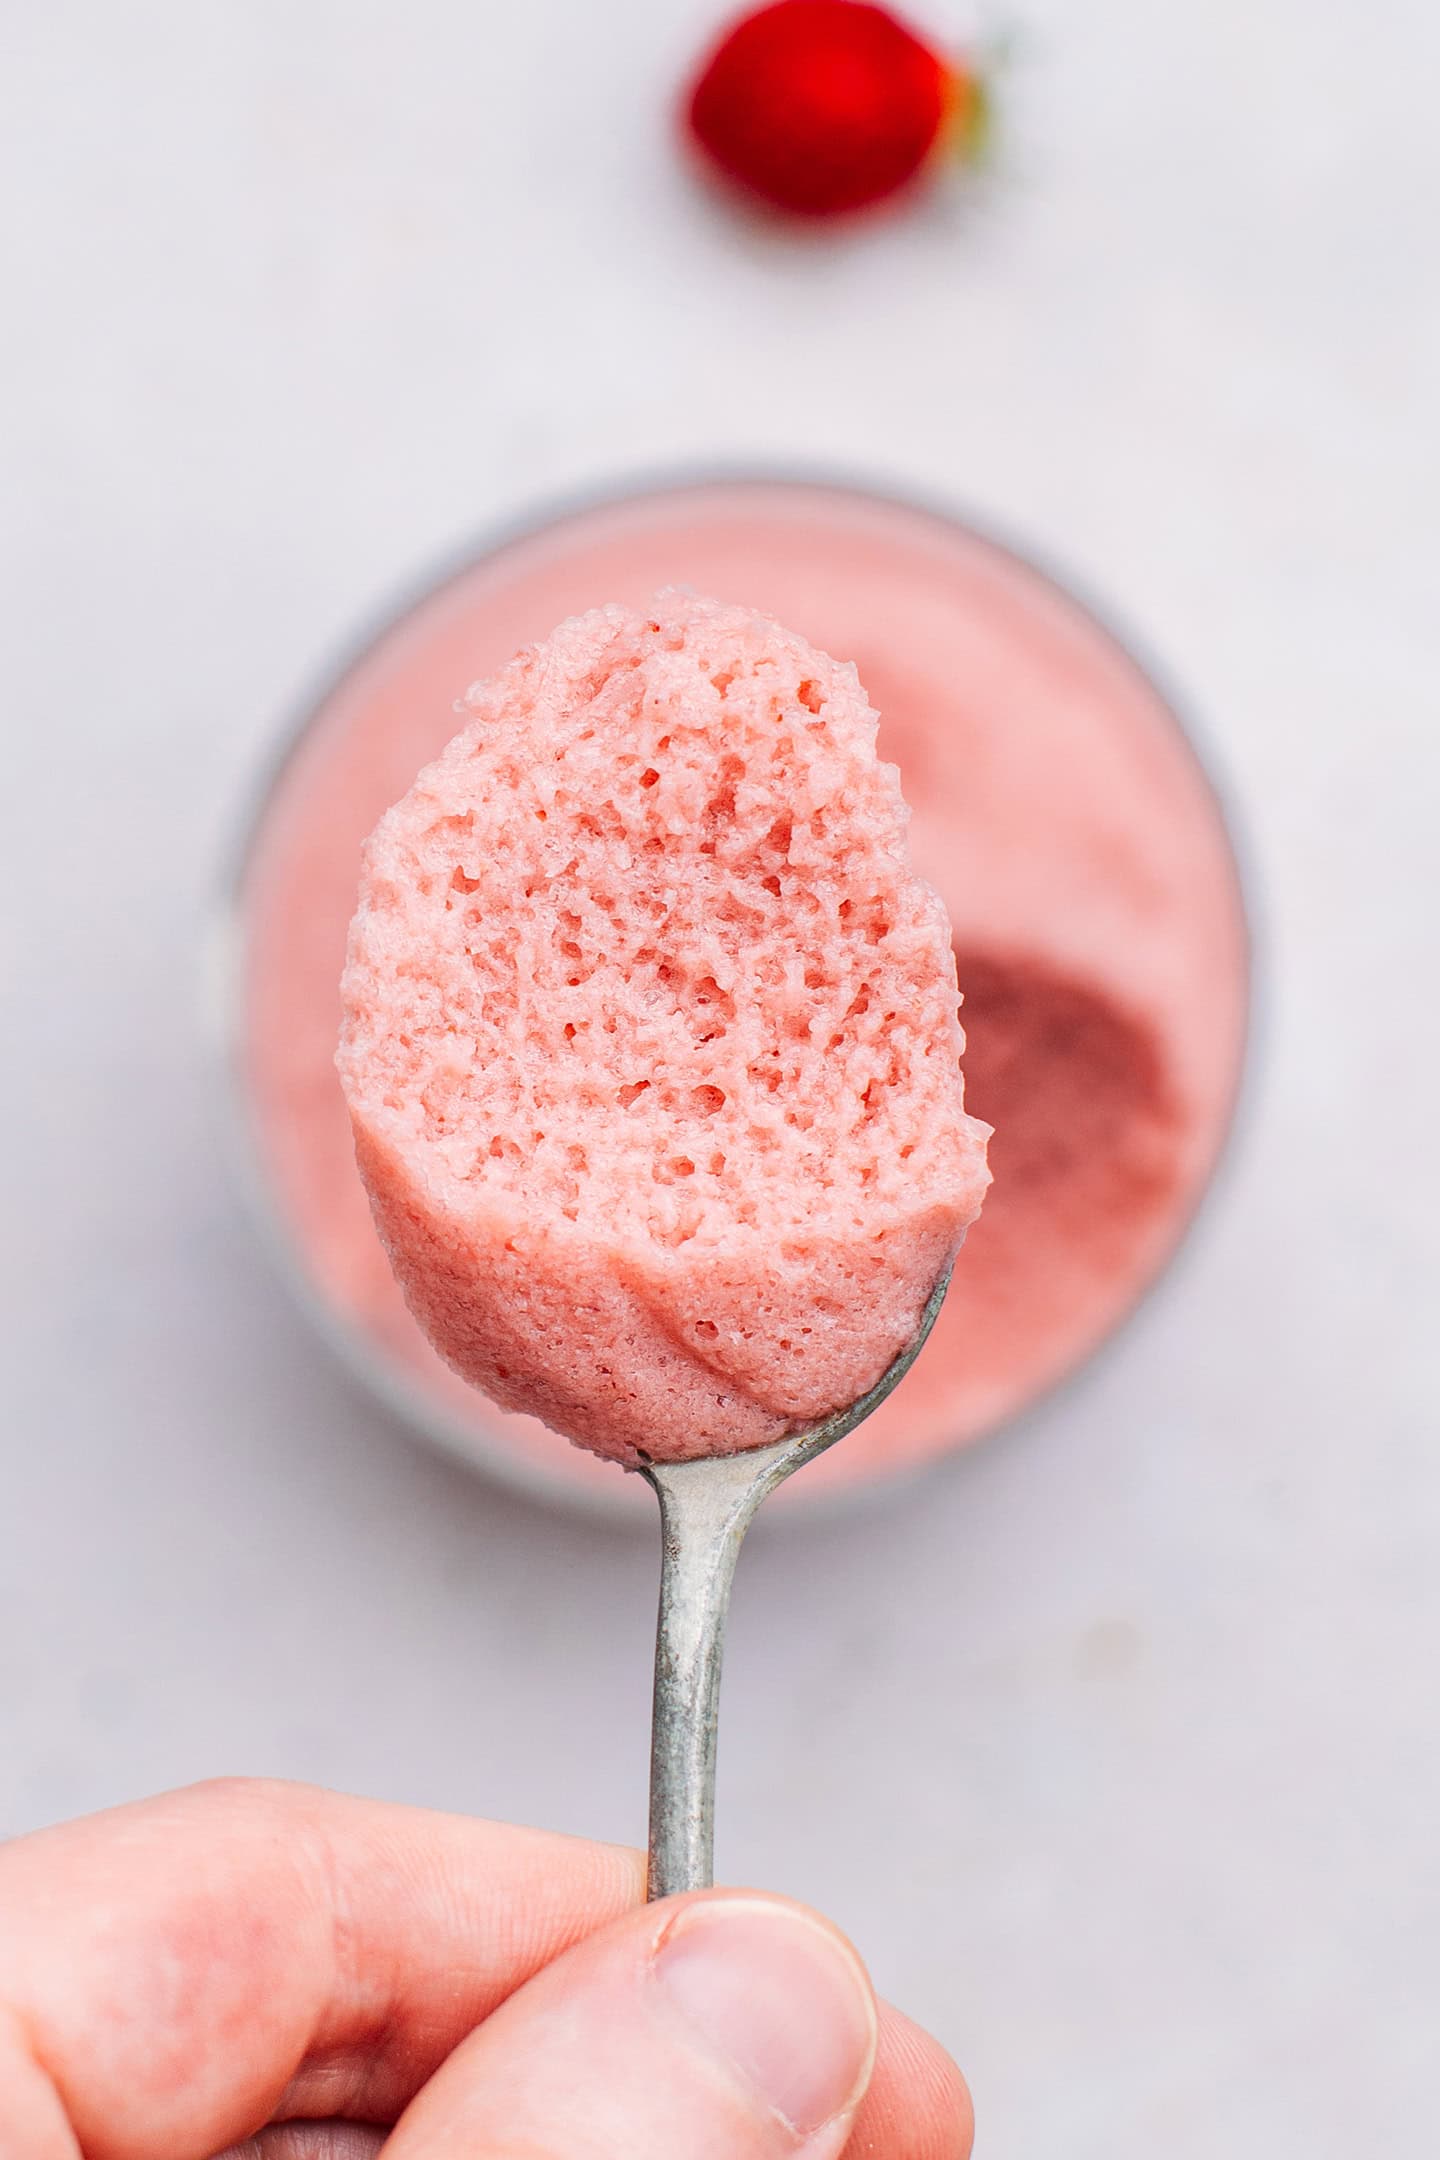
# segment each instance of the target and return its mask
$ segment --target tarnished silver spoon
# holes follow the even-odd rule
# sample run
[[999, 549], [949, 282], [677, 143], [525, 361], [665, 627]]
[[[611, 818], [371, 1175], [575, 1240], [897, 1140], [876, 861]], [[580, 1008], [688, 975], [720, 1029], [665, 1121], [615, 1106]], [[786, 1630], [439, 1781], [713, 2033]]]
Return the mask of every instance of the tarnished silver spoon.
[[913, 1364], [937, 1317], [951, 1277], [948, 1266], [927, 1301], [914, 1337], [868, 1393], [821, 1422], [762, 1447], [735, 1454], [644, 1466], [642, 1472], [659, 1498], [662, 1538], [660, 1597], [656, 1644], [650, 1785], [649, 1896], [654, 1899], [712, 1884], [717, 1722], [725, 1627], [735, 1566], [745, 1533], [764, 1499], [791, 1475], [852, 1431], [891, 1393]]

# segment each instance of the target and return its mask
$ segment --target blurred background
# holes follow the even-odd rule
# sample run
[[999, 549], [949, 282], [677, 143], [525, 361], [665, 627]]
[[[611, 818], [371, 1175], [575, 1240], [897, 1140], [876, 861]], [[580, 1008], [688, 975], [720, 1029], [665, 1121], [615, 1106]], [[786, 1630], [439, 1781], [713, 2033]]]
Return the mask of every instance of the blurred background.
[[762, 1525], [743, 1564], [731, 1635], [720, 1781], [720, 1874], [812, 1899], [855, 1935], [882, 1989], [939, 2032], [967, 2069], [989, 2160], [1418, 2153], [1429, 2136], [1440, 1990], [1439, 1459], [1434, 1206], [1440, 303], [1434, 232], [1440, 15], [1414, 0], [1216, 0], [1195, 9], [1017, 0], [1003, 17], [917, 0], [914, 18], [944, 43], [1005, 31], [999, 144], [988, 170], [858, 225], [802, 231], [751, 221], [699, 185], [675, 146], [676, 89], [729, 11], [706, 0], [127, 5], [58, 0], [9, 15], [3, 73], [5, 786], [3, 790], [6, 1440], [0, 1580], [0, 1825], [7, 1833], [214, 1772], [269, 1773], [634, 1842], [644, 1833], [653, 1538], [521, 1499], [414, 1443], [320, 1348], [266, 1261], [225, 1167], [202, 957], [244, 803], [304, 689], [398, 588], [535, 503], [666, 465], [805, 463], [951, 499], [1067, 565], [1136, 627], [1199, 717], [1238, 816], [1258, 933], [1258, 1027], [1240, 1133], [1211, 1206], [1163, 1291], [1075, 1387], [978, 1451], [832, 1518]]

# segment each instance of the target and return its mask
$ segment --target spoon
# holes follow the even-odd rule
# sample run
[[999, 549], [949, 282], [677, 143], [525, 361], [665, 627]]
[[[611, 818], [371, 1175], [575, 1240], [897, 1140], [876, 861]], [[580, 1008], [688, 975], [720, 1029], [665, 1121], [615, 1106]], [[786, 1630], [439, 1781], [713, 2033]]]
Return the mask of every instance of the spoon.
[[926, 1302], [915, 1335], [868, 1392], [813, 1426], [739, 1453], [641, 1467], [659, 1500], [662, 1541], [660, 1596], [656, 1643], [651, 1759], [648, 1893], [651, 1900], [713, 1884], [714, 1796], [719, 1692], [730, 1591], [742, 1540], [762, 1502], [791, 1475], [855, 1429], [899, 1384], [920, 1352], [939, 1312], [951, 1277], [948, 1265]]

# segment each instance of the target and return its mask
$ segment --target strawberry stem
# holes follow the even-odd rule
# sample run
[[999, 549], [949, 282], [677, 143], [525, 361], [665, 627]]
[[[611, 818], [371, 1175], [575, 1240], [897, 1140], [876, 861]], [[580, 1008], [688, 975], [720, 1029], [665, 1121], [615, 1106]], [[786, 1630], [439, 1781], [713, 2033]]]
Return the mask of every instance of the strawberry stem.
[[943, 153], [972, 169], [984, 163], [993, 144], [995, 116], [994, 100], [988, 78], [968, 63], [958, 62], [947, 70], [945, 81], [946, 109], [938, 140]]

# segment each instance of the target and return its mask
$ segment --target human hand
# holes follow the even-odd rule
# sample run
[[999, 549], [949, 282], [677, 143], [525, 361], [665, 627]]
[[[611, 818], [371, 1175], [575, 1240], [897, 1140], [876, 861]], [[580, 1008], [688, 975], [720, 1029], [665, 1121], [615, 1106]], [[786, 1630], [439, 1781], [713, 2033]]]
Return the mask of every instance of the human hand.
[[349, 1799], [304, 1787], [238, 1782], [204, 1786], [39, 1833], [0, 1849], [0, 2160], [272, 2160], [411, 2160], [806, 2160], [968, 2160], [972, 2117], [961, 2076], [929, 2036], [875, 2000], [854, 1952], [825, 1922], [776, 1897], [712, 1892], [643, 1907], [643, 1863], [636, 1853], [518, 1828]]

